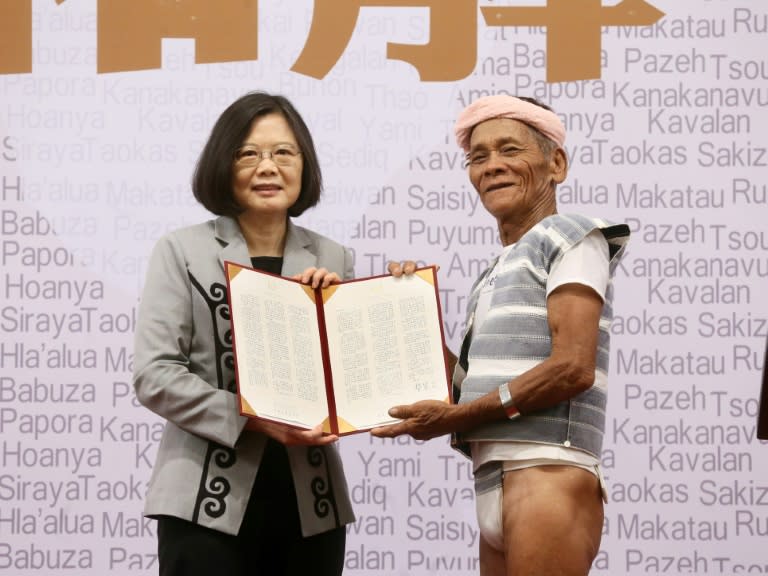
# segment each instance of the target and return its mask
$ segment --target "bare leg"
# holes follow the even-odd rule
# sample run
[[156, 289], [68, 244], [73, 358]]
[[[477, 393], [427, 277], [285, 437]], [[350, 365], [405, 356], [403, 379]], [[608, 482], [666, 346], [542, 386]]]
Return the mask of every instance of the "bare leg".
[[599, 548], [603, 523], [603, 505], [597, 477], [586, 470], [571, 466], [534, 466], [505, 473], [502, 516], [506, 554], [506, 576], [587, 576]]
[[480, 576], [506, 576], [506, 571], [504, 553], [492, 547], [481, 535], [479, 539], [479, 549], [480, 571]]

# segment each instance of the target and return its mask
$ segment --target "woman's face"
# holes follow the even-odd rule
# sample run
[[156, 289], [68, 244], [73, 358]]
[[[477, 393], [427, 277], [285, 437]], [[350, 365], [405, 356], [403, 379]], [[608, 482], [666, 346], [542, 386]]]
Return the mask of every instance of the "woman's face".
[[293, 132], [283, 115], [278, 113], [271, 113], [255, 119], [250, 131], [235, 156], [233, 171], [234, 200], [248, 213], [263, 215], [286, 215], [289, 208], [296, 202], [300, 195], [303, 164], [302, 156]]

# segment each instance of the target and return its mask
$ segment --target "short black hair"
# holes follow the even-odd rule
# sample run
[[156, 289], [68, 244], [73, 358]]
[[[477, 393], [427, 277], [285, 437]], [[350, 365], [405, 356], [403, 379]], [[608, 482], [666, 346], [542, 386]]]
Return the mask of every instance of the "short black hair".
[[253, 120], [269, 114], [277, 113], [283, 116], [293, 132], [302, 155], [303, 163], [300, 195], [288, 211], [289, 216], [298, 216], [318, 203], [322, 189], [322, 176], [312, 136], [304, 120], [288, 99], [283, 96], [255, 91], [244, 95], [227, 107], [217, 120], [197, 162], [192, 181], [192, 189], [195, 197], [207, 210], [217, 215], [236, 216], [244, 210], [234, 199], [233, 178], [233, 160], [235, 151], [240, 147], [252, 128]]

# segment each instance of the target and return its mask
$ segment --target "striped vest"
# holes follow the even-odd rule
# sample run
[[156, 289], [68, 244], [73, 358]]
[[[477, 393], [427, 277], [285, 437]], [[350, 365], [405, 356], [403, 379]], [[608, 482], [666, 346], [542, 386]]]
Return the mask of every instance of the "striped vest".
[[[454, 374], [454, 399], [461, 403], [469, 402], [491, 392], [520, 374], [483, 369], [480, 375], [464, 372], [474, 362], [506, 360], [518, 360], [530, 365], [544, 361], [551, 354], [551, 337], [546, 314], [546, 286], [550, 270], [568, 250], [595, 229], [600, 229], [608, 241], [611, 279], [629, 237], [629, 227], [578, 215], [562, 215], [556, 214], [543, 220], [526, 233], [498, 263], [497, 274], [486, 319], [478, 330], [471, 329], [478, 298], [493, 265], [474, 283], [468, 303], [467, 329], [460, 359]], [[605, 423], [606, 392], [604, 386], [594, 384], [591, 388], [552, 407], [511, 420], [500, 420], [492, 422], [455, 437], [453, 442], [457, 448], [468, 453], [465, 443], [472, 441], [525, 441], [566, 446], [581, 449], [600, 459]], [[613, 314], [612, 306], [613, 294], [612, 284], [609, 279], [600, 321], [596, 368], [596, 382], [606, 383], [609, 361], [609, 327]]]

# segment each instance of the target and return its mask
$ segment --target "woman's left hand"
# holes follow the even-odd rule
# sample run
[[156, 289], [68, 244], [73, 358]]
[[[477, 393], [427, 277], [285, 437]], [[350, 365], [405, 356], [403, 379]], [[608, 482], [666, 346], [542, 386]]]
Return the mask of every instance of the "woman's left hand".
[[341, 282], [341, 279], [337, 273], [328, 271], [326, 268], [319, 268], [311, 267], [306, 269], [300, 274], [293, 276], [291, 279], [298, 280], [304, 284], [311, 285], [312, 289], [319, 287], [326, 288], [332, 284], [337, 284]]

